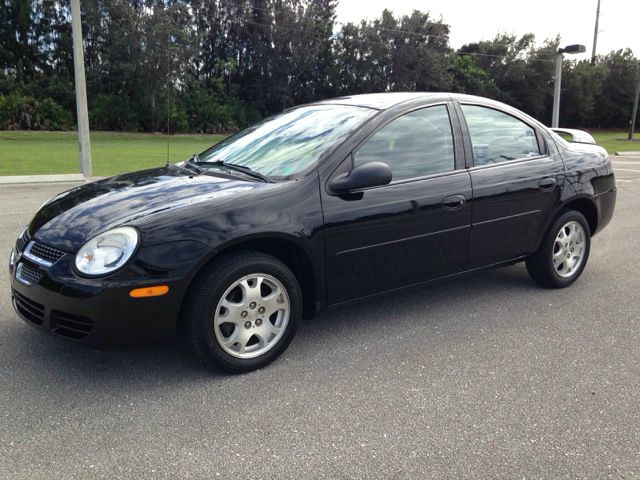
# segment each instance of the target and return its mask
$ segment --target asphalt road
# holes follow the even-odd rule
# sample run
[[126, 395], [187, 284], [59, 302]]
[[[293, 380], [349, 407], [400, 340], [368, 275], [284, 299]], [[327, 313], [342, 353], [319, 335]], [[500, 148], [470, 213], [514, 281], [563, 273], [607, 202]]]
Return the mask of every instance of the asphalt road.
[[[20, 321], [11, 308], [7, 269], [0, 279], [0, 479], [284, 478], [510, 478], [640, 478], [640, 182], [640, 158], [615, 160], [619, 182], [618, 205], [612, 224], [594, 239], [590, 261], [581, 279], [570, 288], [554, 292], [534, 285], [522, 265], [474, 275], [458, 282], [442, 284], [333, 311], [303, 323], [294, 342], [281, 359], [264, 370], [240, 376], [225, 376], [205, 370], [181, 344], [141, 350], [109, 352], [91, 351], [44, 336]], [[66, 185], [0, 186], [0, 252], [5, 254], [24, 224], [43, 201]]]

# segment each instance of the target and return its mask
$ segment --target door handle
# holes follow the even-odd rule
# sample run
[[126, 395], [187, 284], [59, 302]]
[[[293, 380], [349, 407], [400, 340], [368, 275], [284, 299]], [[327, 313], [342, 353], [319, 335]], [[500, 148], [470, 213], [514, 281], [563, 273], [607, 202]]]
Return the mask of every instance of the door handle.
[[447, 210], [457, 210], [463, 207], [466, 198], [462, 195], [454, 195], [444, 198], [442, 201], [442, 207]]
[[556, 178], [550, 177], [541, 180], [538, 185], [539, 185], [539, 189], [543, 191], [548, 191], [553, 189], [557, 183], [557, 182]]

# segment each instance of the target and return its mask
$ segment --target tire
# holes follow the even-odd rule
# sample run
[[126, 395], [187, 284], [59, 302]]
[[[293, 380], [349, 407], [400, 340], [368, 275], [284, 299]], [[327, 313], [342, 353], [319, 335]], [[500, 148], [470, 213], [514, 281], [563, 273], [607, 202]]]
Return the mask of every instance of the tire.
[[240, 373], [262, 368], [270, 363], [283, 353], [293, 338], [302, 313], [302, 293], [296, 277], [286, 265], [274, 257], [256, 251], [243, 251], [223, 256], [204, 269], [193, 282], [184, 313], [184, 321], [190, 346], [202, 361], [211, 367], [231, 373]]
[[529, 274], [537, 283], [550, 288], [562, 288], [567, 287], [576, 281], [584, 270], [588, 260], [591, 240], [590, 229], [586, 218], [579, 212], [572, 210], [563, 211], [546, 233], [537, 252], [526, 260], [526, 266]]

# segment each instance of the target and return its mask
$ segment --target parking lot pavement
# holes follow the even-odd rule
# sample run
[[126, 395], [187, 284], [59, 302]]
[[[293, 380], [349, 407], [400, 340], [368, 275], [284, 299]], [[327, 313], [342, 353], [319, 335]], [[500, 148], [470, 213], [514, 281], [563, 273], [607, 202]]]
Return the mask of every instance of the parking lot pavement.
[[[610, 226], [593, 239], [591, 258], [582, 278], [568, 290], [544, 290], [530, 280], [522, 264], [333, 311], [303, 323], [289, 350], [267, 369], [240, 376], [222, 376], [200, 367], [181, 343], [151, 349], [110, 352], [91, 351], [41, 335], [18, 319], [11, 306], [7, 270], [0, 277], [0, 472], [1, 479], [282, 478], [640, 478], [640, 261], [640, 168], [615, 161], [619, 181], [618, 206]], [[62, 185], [4, 186], [0, 189], [0, 250], [4, 255], [35, 209]]]
[[616, 173], [616, 178], [619, 184], [625, 185], [631, 183], [640, 183], [640, 157], [616, 156], [611, 157]]

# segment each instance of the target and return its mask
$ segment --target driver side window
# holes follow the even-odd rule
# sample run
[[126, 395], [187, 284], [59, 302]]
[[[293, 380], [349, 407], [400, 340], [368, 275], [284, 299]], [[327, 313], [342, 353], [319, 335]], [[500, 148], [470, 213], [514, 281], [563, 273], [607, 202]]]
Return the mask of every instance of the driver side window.
[[354, 155], [354, 167], [372, 161], [380, 161], [388, 164], [391, 169], [394, 181], [425, 176], [454, 170], [454, 151], [452, 131], [447, 108], [443, 104], [413, 111], [393, 120], [375, 133]]

